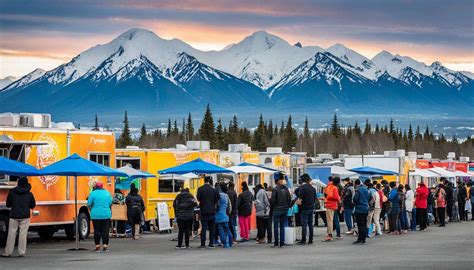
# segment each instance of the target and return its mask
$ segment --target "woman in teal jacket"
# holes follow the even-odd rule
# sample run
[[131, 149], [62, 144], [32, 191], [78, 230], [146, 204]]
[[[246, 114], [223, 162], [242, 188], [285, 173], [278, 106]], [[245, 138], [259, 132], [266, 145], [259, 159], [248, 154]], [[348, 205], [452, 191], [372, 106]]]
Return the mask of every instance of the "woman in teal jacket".
[[107, 190], [103, 189], [103, 185], [100, 181], [95, 184], [93, 191], [90, 194], [88, 200], [88, 206], [90, 209], [90, 214], [94, 227], [94, 231], [95, 251], [100, 253], [100, 242], [102, 239], [103, 249], [104, 253], [109, 251], [108, 245], [109, 243], [109, 232], [111, 215], [112, 197], [110, 193]]

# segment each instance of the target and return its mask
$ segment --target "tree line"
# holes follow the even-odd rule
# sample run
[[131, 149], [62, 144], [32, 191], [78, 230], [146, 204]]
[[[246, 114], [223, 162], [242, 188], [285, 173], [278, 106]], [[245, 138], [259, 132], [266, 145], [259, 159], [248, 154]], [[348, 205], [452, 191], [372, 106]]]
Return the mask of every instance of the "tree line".
[[[131, 135], [127, 112], [125, 112], [123, 131], [117, 140], [117, 147], [122, 148], [128, 145], [134, 145], [144, 148], [168, 148], [173, 147], [177, 144], [184, 144], [188, 141], [193, 140], [209, 141], [212, 149], [227, 150], [229, 144], [247, 143], [254, 151], [266, 151], [266, 147], [282, 147], [285, 152], [294, 151], [307, 152], [309, 157], [322, 153], [329, 153], [335, 156], [342, 154], [356, 155], [361, 154], [382, 154], [386, 151], [401, 149], [407, 151], [414, 151], [419, 154], [426, 153], [431, 153], [434, 158], [446, 158], [448, 152], [455, 152], [457, 157], [462, 156], [468, 156], [474, 159], [474, 139], [470, 136], [465, 140], [461, 142], [454, 136], [449, 139], [442, 134], [436, 137], [427, 125], [423, 130], [419, 126], [415, 127], [410, 126], [406, 131], [395, 126], [392, 118], [386, 126], [373, 125], [367, 119], [363, 129], [357, 121], [352, 125], [345, 127], [340, 124], [336, 113], [329, 128], [313, 132], [309, 127], [309, 121], [306, 117], [303, 129], [299, 133], [293, 124], [291, 114], [286, 122], [274, 123], [271, 119], [266, 120], [260, 114], [257, 128], [251, 129], [240, 125], [237, 116], [233, 116], [229, 123], [225, 123], [219, 118], [215, 121], [209, 104], [199, 127], [194, 127], [190, 112], [187, 118], [179, 121], [169, 119], [166, 132], [159, 129], [149, 132], [143, 122], [140, 134], [135, 140]], [[98, 129], [98, 119], [96, 115], [94, 129]]]

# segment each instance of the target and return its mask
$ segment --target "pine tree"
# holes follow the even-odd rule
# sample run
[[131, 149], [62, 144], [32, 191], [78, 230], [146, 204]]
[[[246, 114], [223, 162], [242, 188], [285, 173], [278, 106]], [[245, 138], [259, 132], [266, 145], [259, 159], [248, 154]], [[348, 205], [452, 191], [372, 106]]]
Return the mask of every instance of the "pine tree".
[[393, 120], [391, 117], [389, 124], [389, 133], [393, 135], [394, 133], [395, 135], [395, 130]]
[[168, 122], [167, 131], [166, 138], [170, 138], [172, 134], [172, 123], [170, 118], [169, 117]]
[[239, 134], [239, 129], [238, 120], [236, 115], [234, 115], [229, 125], [229, 139], [230, 143], [237, 144], [235, 143], [240, 143]]
[[333, 118], [333, 122], [332, 122], [330, 131], [333, 136], [338, 137], [341, 135], [341, 130], [340, 126], [338, 122], [337, 114], [335, 113]]
[[261, 116], [260, 114], [259, 123], [257, 129], [254, 131], [251, 145], [254, 150], [261, 151], [265, 151], [265, 150], [267, 146], [266, 142], [265, 129], [265, 125], [262, 114]]
[[133, 145], [133, 141], [131, 137], [129, 125], [129, 123], [127, 111], [125, 111], [125, 114], [123, 124], [124, 124], [123, 131], [122, 133], [117, 141], [117, 145], [119, 148], [123, 148], [130, 145]]
[[175, 139], [179, 137], [179, 131], [177, 123], [177, 122], [175, 119], [172, 131], [172, 134]]
[[143, 123], [141, 128], [139, 140], [139, 146], [143, 147], [144, 144], [146, 140], [148, 135], [147, 136], [147, 132], [145, 124]]
[[378, 124], [377, 122], [375, 129], [375, 133], [378, 134], [380, 131], [380, 129]]
[[364, 135], [367, 135], [371, 134], [371, 126], [367, 118], [366, 121], [364, 132]]
[[421, 135], [419, 126], [418, 125], [416, 130], [415, 137], [416, 141], [418, 139], [422, 139], [422, 135]]
[[272, 120], [270, 119], [268, 124], [266, 138], [267, 138], [267, 142], [268, 144], [271, 143], [272, 140], [274, 135], [274, 132]]
[[362, 133], [361, 129], [357, 121], [356, 120], [354, 127], [354, 129], [353, 130], [356, 135], [360, 136]]
[[305, 120], [303, 132], [303, 137], [306, 141], [307, 140], [311, 139], [311, 135], [309, 129], [309, 124], [308, 117], [306, 117]]
[[199, 131], [199, 139], [203, 141], [209, 141], [212, 148], [215, 148], [216, 145], [215, 128], [214, 122], [212, 114], [210, 107], [210, 105], [208, 104]]
[[192, 120], [191, 113], [189, 113], [186, 125], [186, 139], [190, 141], [193, 140], [194, 140], [194, 129]]
[[95, 131], [99, 131], [99, 123], [97, 114], [95, 114], [95, 122], [93, 130]]
[[412, 126], [410, 123], [408, 133], [407, 137], [408, 135], [408, 138], [407, 138], [409, 142], [412, 142], [414, 138], [413, 129], [412, 130]]
[[431, 139], [430, 137], [430, 133], [429, 128], [427, 125], [424, 133], [423, 136], [424, 141], [425, 140], [429, 140]]
[[221, 119], [219, 117], [218, 122], [218, 124], [216, 130], [216, 148], [219, 149], [224, 150], [226, 145], [225, 142], [225, 136]]
[[297, 133], [295, 129], [293, 128], [292, 123], [292, 118], [290, 114], [288, 118], [287, 124], [284, 130], [284, 137], [283, 150], [288, 152], [293, 150], [291, 149], [296, 146], [297, 142]]

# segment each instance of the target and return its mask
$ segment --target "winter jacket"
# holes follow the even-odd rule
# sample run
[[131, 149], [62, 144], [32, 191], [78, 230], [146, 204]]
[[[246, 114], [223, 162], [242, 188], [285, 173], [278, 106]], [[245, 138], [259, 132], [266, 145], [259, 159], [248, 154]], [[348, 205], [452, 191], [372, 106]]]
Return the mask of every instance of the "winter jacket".
[[446, 199], [445, 201], [446, 194], [445, 190], [442, 188], [441, 188], [437, 191], [436, 196], [436, 200], [437, 206], [438, 208], [442, 208], [446, 207]]
[[398, 194], [400, 203], [400, 207], [401, 211], [405, 211], [406, 210], [405, 199], [406, 201], [406, 196], [404, 192], [402, 191], [398, 191]]
[[88, 199], [87, 203], [89, 208], [91, 209], [90, 214], [92, 220], [98, 220], [109, 219], [111, 218], [111, 214], [112, 196], [107, 190], [103, 189], [96, 189], [91, 192]]
[[219, 199], [218, 208], [216, 214], [216, 218], [215, 222], [218, 223], [225, 223], [229, 222], [229, 216], [227, 215], [227, 211], [231, 206], [229, 205], [230, 201], [230, 200], [227, 194], [222, 192], [220, 192], [219, 195], [220, 196]]
[[301, 201], [300, 210], [313, 210], [315, 209], [316, 191], [316, 189], [310, 184], [306, 183], [302, 185], [301, 185], [299, 189], [298, 198], [302, 200]]
[[358, 186], [353, 197], [354, 211], [354, 213], [363, 214], [368, 214], [369, 210], [369, 204], [368, 206], [369, 198], [369, 193], [367, 189], [364, 185], [359, 185], [361, 186]]
[[400, 212], [400, 198], [397, 189], [392, 189], [390, 193], [389, 194], [388, 200], [391, 202], [391, 211], [396, 213], [399, 212]]
[[425, 209], [427, 208], [427, 201], [429, 193], [429, 191], [425, 184], [422, 183], [416, 190], [416, 194], [415, 205], [416, 208]]
[[213, 188], [210, 184], [207, 183], [202, 186], [198, 188], [197, 195], [197, 199], [199, 202], [200, 212], [201, 216], [215, 216], [217, 203], [220, 197], [218, 191]]
[[255, 201], [256, 215], [258, 217], [267, 217], [269, 216], [270, 208], [270, 203], [266, 193], [263, 189], [259, 189], [255, 197]]
[[469, 189], [469, 193], [471, 201], [471, 203], [474, 199], [474, 186], [471, 186]]
[[458, 199], [459, 202], [465, 202], [467, 198], [468, 194], [467, 195], [467, 190], [465, 186], [459, 186]]
[[344, 209], [348, 210], [349, 209], [353, 209], [352, 196], [353, 198], [354, 192], [354, 188], [351, 184], [351, 186], [348, 186], [344, 187], [342, 200]]
[[414, 192], [412, 190], [408, 190], [406, 193], [406, 197], [405, 202], [406, 211], [411, 212], [413, 211], [414, 196]]
[[382, 194], [383, 196], [383, 194], [380, 190], [380, 193], [377, 189], [376, 192], [372, 195], [374, 199], [375, 202], [374, 209], [381, 209], [382, 207], [382, 200], [383, 200], [380, 195]]
[[325, 196], [325, 208], [335, 210], [337, 209], [341, 199], [340, 199], [338, 187], [334, 185], [331, 183], [329, 183], [326, 188], [324, 192]]
[[15, 219], [23, 219], [30, 218], [30, 209], [34, 209], [36, 205], [35, 199], [33, 195], [30, 191], [31, 190], [31, 186], [29, 183], [23, 186], [18, 186], [12, 189], [8, 194], [6, 202], [6, 207], [11, 208], [10, 213], [10, 218]]
[[193, 220], [194, 214], [194, 209], [197, 204], [195, 199], [193, 195], [189, 192], [185, 190], [182, 190], [176, 197], [173, 203], [174, 212], [177, 219], [186, 221]]
[[227, 193], [227, 194], [229, 197], [231, 204], [232, 209], [231, 210], [230, 216], [236, 216], [237, 214], [237, 194], [234, 189], [229, 189]]
[[138, 207], [141, 211], [141, 212], [145, 211], [145, 205], [143, 199], [140, 194], [134, 194], [130, 193], [126, 196], [125, 203], [127, 205], [127, 209], [133, 208], [134, 207]]
[[448, 184], [445, 188], [446, 196], [446, 202], [447, 204], [451, 204], [453, 201], [453, 188], [452, 186]]
[[283, 185], [277, 185], [272, 192], [271, 203], [274, 212], [275, 211], [287, 211], [290, 207], [291, 200], [291, 196], [289, 192], [287, 187]]
[[240, 216], [250, 216], [252, 212], [253, 203], [252, 202], [253, 197], [252, 193], [248, 190], [246, 190], [239, 194], [237, 202], [238, 214]]

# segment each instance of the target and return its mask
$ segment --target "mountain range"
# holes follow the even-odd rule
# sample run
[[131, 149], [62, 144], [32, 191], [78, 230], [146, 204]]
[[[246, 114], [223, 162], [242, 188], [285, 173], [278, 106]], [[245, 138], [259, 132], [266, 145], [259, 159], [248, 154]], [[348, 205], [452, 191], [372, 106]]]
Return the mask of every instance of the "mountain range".
[[113, 115], [128, 110], [137, 115], [195, 111], [200, 111], [209, 103], [214, 110], [231, 113], [251, 113], [267, 111], [317, 113], [323, 111], [345, 110], [351, 112], [415, 113], [428, 110], [435, 113], [474, 113], [474, 73], [450, 70], [437, 61], [428, 65], [408, 57], [383, 51], [370, 59], [340, 44], [336, 44], [326, 49], [316, 46], [303, 46], [299, 43], [292, 45], [281, 38], [263, 31], [255, 32], [238, 43], [230, 45], [219, 51], [200, 51], [178, 39], [165, 40], [147, 29], [131, 29], [106, 44], [95, 46], [81, 53], [68, 62], [48, 71], [38, 69], [18, 79], [8, 78], [0, 81], [0, 103], [3, 111], [22, 112], [48, 112], [60, 118], [72, 119], [81, 115], [106, 114]]

